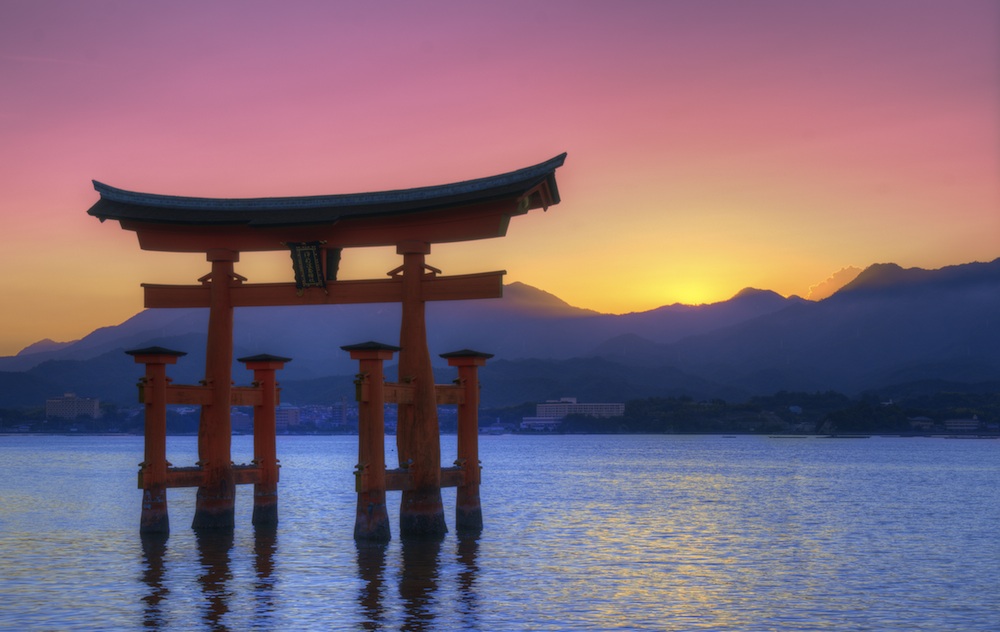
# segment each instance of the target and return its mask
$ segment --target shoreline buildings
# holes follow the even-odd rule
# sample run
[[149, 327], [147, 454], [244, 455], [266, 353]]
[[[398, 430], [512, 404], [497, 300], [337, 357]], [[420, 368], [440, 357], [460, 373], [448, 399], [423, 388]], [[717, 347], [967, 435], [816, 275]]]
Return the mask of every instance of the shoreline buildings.
[[624, 415], [625, 403], [579, 403], [575, 397], [565, 397], [558, 400], [550, 400], [536, 405], [536, 415], [532, 417], [523, 417], [520, 426], [522, 430], [553, 430], [558, 428], [564, 418], [570, 415], [583, 415], [602, 418], [620, 417]]

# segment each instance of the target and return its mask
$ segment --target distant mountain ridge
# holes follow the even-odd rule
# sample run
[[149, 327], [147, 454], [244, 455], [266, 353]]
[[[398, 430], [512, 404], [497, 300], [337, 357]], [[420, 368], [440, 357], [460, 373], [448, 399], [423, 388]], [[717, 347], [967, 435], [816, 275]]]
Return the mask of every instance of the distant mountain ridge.
[[858, 278], [824, 301], [800, 303], [763, 318], [753, 319], [702, 337], [692, 337], [663, 350], [696, 374], [710, 373], [729, 384], [759, 392], [779, 384], [787, 390], [820, 390], [828, 388], [850, 392], [887, 385], [903, 380], [956, 379], [960, 381], [985, 381], [1000, 378], [1000, 308], [1000, 258], [989, 263], [974, 263], [935, 270], [905, 269], [890, 263], [868, 267]]
[[[613, 315], [575, 307], [553, 295], [523, 283], [506, 284], [500, 300], [429, 302], [426, 307], [429, 345], [439, 353], [475, 345], [506, 359], [537, 358], [564, 359], [591, 352], [597, 341], [634, 330], [656, 342], [668, 342], [782, 308], [800, 298], [786, 299], [770, 291], [742, 292], [729, 301], [700, 306], [672, 305], [647, 312]], [[339, 346], [371, 339], [395, 343], [399, 335], [400, 306], [393, 304], [238, 308], [234, 315], [234, 342], [238, 355], [266, 352], [292, 356], [296, 364], [289, 364], [286, 375], [313, 377], [352, 371], [353, 364]], [[168, 342], [183, 336], [204, 337], [207, 327], [208, 309], [146, 309], [119, 325], [101, 328], [75, 342], [31, 345], [32, 352], [0, 358], [0, 371], [25, 371], [51, 360], [88, 360], [106, 352]], [[193, 356], [204, 355], [201, 347], [182, 349]]]
[[[496, 405], [570, 395], [593, 401], [598, 396], [616, 399], [669, 393], [732, 399], [781, 390], [839, 390], [850, 393], [905, 381], [930, 380], [982, 381], [1000, 379], [1000, 269], [999, 260], [927, 270], [880, 263], [869, 267], [831, 297], [815, 302], [748, 287], [727, 301], [705, 305], [669, 305], [645, 312], [614, 315], [573, 307], [552, 294], [518, 282], [505, 286], [503, 299], [427, 303], [428, 340], [432, 355], [470, 347], [497, 355], [483, 370], [483, 403]], [[123, 350], [156, 344], [189, 352], [170, 372], [176, 383], [192, 383], [203, 377], [207, 309], [145, 310], [117, 326], [101, 328], [73, 343], [38, 342], [15, 356], [0, 358], [0, 407], [40, 405], [40, 399], [70, 391], [128, 404], [135, 400], [134, 384], [142, 371]], [[265, 352], [293, 357], [280, 377], [287, 401], [335, 396], [319, 383], [343, 383], [344, 395], [353, 395], [351, 381], [330, 376], [352, 376], [357, 367], [339, 346], [369, 340], [398, 342], [400, 310], [395, 304], [238, 308], [235, 315], [234, 347], [236, 357]], [[247, 383], [249, 375], [242, 366], [234, 366], [234, 381]]]
[[34, 343], [20, 350], [17, 355], [22, 356], [36, 353], [51, 352], [64, 348], [72, 344], [77, 341], [57, 342], [47, 338]]
[[920, 287], [927, 289], [938, 287], [942, 289], [955, 289], [962, 287], [981, 285], [990, 286], [994, 283], [996, 270], [1000, 259], [987, 263], [977, 262], [943, 267], [938, 269], [905, 268], [893, 263], [874, 264], [863, 271], [852, 281], [843, 286], [834, 296], [841, 295], [856, 294], [860, 292], [877, 292], [888, 291], [897, 292]]

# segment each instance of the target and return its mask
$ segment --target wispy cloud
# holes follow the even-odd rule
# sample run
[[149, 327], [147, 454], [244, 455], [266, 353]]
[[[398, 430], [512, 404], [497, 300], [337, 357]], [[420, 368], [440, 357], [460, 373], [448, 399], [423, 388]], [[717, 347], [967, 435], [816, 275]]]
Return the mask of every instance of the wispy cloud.
[[855, 279], [863, 271], [855, 267], [845, 267], [834, 274], [821, 283], [811, 286], [807, 298], [814, 301], [822, 300], [830, 296]]

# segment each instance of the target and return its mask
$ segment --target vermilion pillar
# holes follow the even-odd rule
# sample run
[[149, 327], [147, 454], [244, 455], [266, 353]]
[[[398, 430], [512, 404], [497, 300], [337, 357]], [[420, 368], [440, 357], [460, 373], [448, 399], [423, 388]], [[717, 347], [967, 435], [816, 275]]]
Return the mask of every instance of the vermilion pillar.
[[478, 419], [479, 397], [478, 367], [484, 366], [487, 359], [494, 355], [466, 349], [441, 355], [452, 366], [458, 367], [459, 376], [458, 381], [464, 392], [463, 402], [458, 405], [458, 454], [457, 465], [464, 470], [464, 484], [459, 486], [456, 493], [456, 530], [460, 532], [478, 532], [482, 530], [483, 524], [480, 496], [481, 473], [478, 444]]
[[168, 382], [165, 365], [176, 363], [177, 358], [187, 354], [159, 347], [149, 347], [125, 352], [134, 357], [136, 363], [145, 364], [145, 376], [140, 385], [145, 416], [144, 425], [144, 460], [141, 465], [140, 480], [143, 496], [140, 524], [140, 533], [169, 533], [169, 523], [166, 491], [167, 485], [166, 435], [166, 394]]
[[202, 407], [199, 429], [199, 462], [203, 472], [202, 484], [198, 488], [193, 528], [234, 528], [234, 514], [235, 484], [231, 458], [231, 420], [230, 415], [233, 348], [233, 309], [230, 289], [235, 280], [233, 265], [239, 258], [239, 252], [218, 249], [207, 252], [207, 258], [213, 265], [209, 279], [210, 293], [210, 309], [207, 336], [206, 367], [206, 383], [211, 391], [211, 404]]
[[399, 382], [411, 382], [414, 387], [413, 404], [400, 404], [398, 408], [397, 444], [400, 467], [408, 468], [411, 474], [412, 488], [403, 490], [400, 508], [400, 532], [403, 537], [438, 537], [447, 533], [441, 493], [440, 446], [436, 396], [433, 373], [426, 337], [425, 304], [422, 294], [422, 282], [425, 272], [425, 255], [430, 252], [430, 245], [423, 242], [405, 242], [397, 246], [397, 253], [404, 256], [402, 282], [402, 310], [399, 365]]
[[260, 472], [259, 482], [255, 483], [252, 522], [255, 526], [275, 526], [278, 522], [278, 498], [277, 487], [279, 475], [279, 466], [276, 454], [276, 409], [278, 402], [278, 387], [276, 379], [276, 371], [281, 369], [292, 359], [268, 354], [262, 354], [237, 359], [254, 372], [254, 387], [261, 390], [260, 403], [254, 406], [254, 464]]
[[360, 372], [357, 379], [359, 420], [359, 460], [356, 473], [358, 498], [354, 536], [356, 540], [388, 541], [391, 537], [386, 505], [386, 481], [384, 443], [384, 381], [383, 362], [392, 359], [393, 355], [400, 348], [375, 342], [368, 342], [341, 347], [344, 351], [349, 351], [352, 359], [360, 360]]

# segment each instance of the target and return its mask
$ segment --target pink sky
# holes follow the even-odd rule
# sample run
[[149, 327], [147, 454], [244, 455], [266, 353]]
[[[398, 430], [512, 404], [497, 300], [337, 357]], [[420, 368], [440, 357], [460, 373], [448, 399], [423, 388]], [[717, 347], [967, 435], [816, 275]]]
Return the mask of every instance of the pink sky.
[[[842, 268], [886, 261], [928, 268], [1000, 257], [1000, 4], [994, 0], [695, 1], [369, 2], [7, 2], [0, 3], [0, 185], [2, 328], [0, 354], [10, 354], [43, 337], [69, 341], [141, 310], [140, 282], [190, 283], [208, 270], [202, 257], [141, 252], [133, 234], [85, 215], [97, 197], [89, 180], [152, 193], [236, 197], [343, 193], [445, 183], [508, 171], [569, 152], [558, 174], [563, 204], [514, 220], [506, 239], [437, 247], [428, 261], [448, 274], [506, 269], [508, 278], [542, 288], [578, 306], [621, 314], [675, 302], [714, 302], [750, 286], [801, 295]], [[393, 251], [345, 252], [344, 275], [380, 277], [400, 263]], [[285, 256], [245, 256], [236, 270], [254, 281], [291, 280]]]

